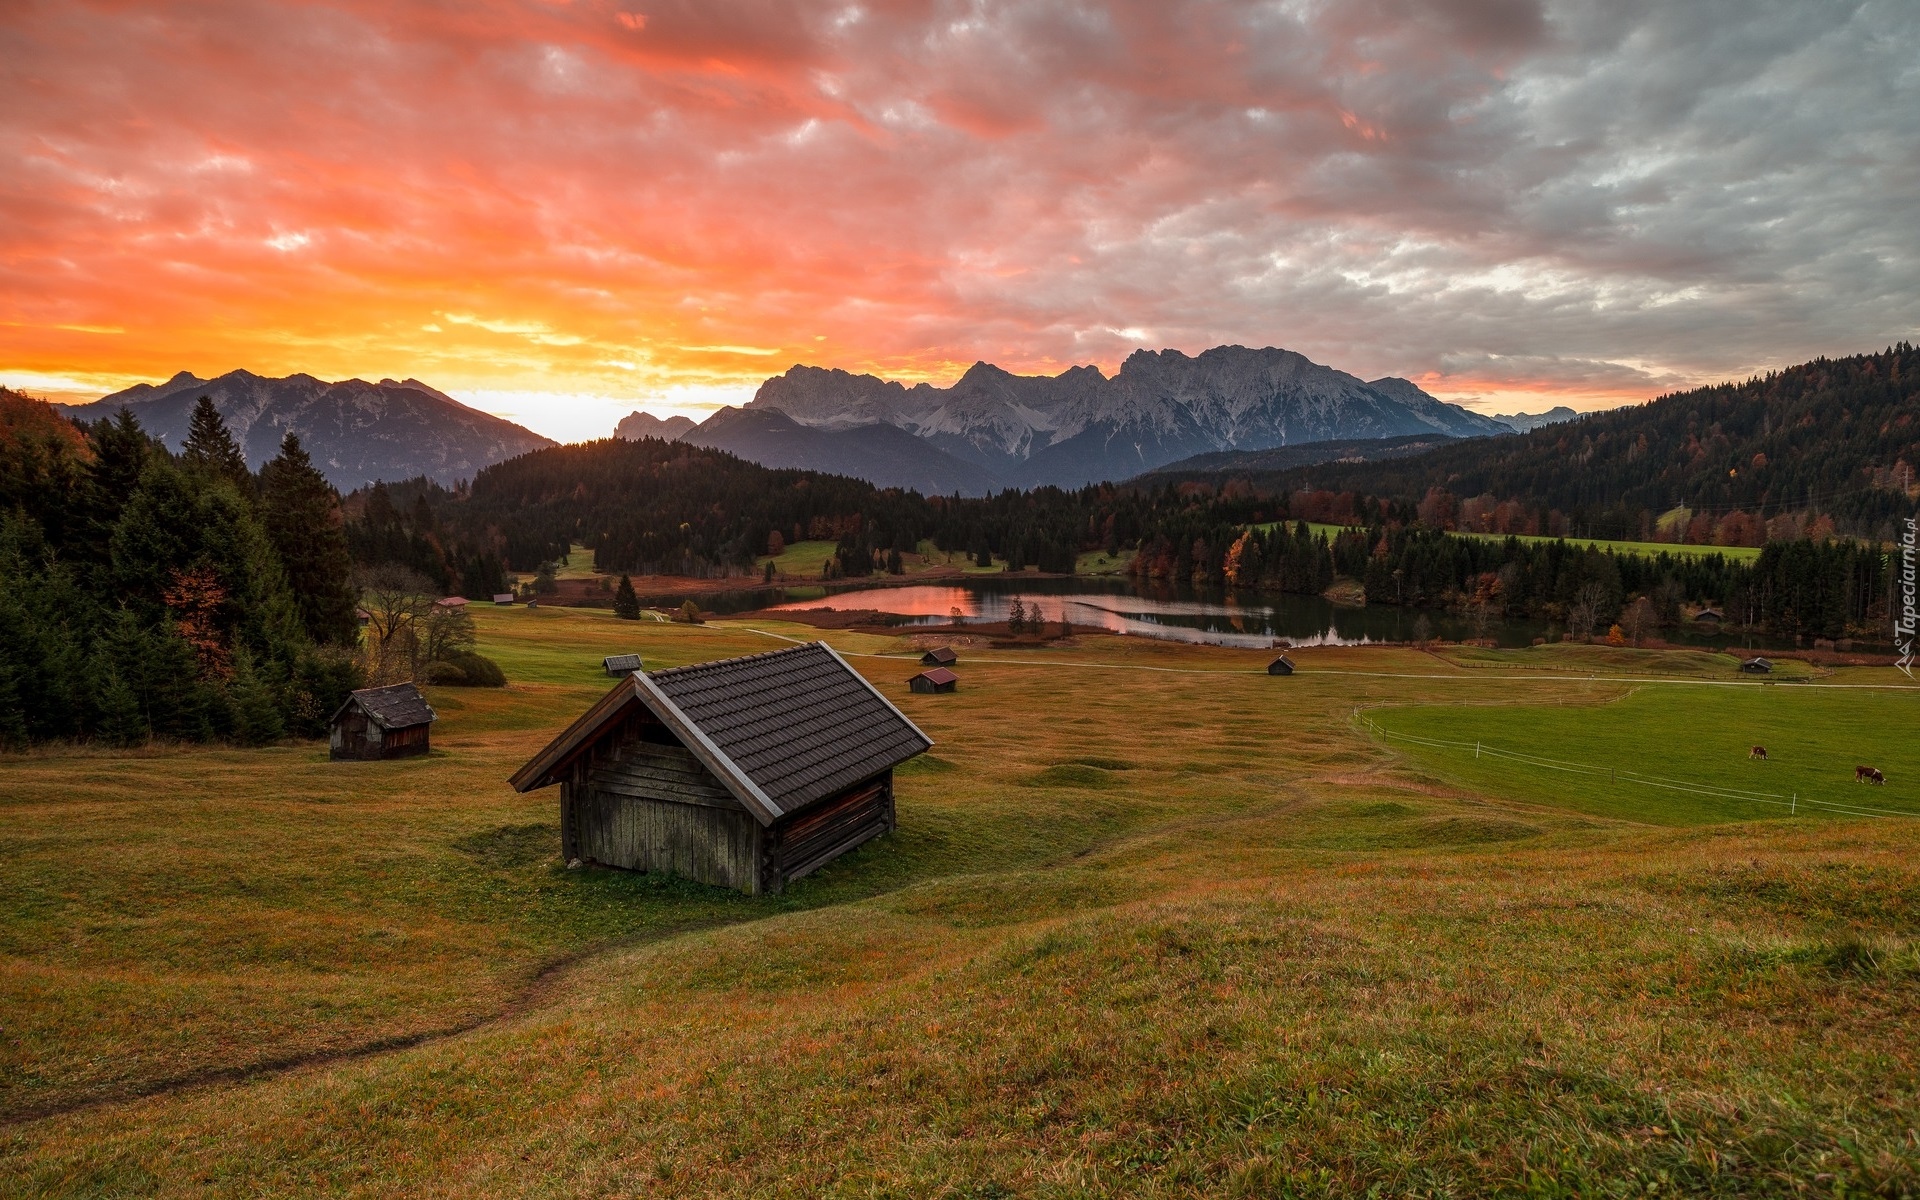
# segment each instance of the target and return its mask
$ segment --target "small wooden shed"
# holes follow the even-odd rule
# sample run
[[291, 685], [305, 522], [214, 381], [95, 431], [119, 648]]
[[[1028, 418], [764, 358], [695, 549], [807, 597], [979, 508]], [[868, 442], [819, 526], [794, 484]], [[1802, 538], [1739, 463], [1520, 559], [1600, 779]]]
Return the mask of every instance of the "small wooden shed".
[[1756, 657], [1741, 662], [1740, 669], [1743, 673], [1763, 674], [1770, 673], [1773, 665], [1765, 657]]
[[410, 682], [353, 691], [331, 720], [330, 757], [335, 760], [381, 760], [428, 754], [429, 750], [429, 729], [438, 716], [414, 684]]
[[459, 596], [448, 596], [435, 601], [434, 607], [446, 610], [464, 610], [468, 604], [467, 598]]
[[1720, 623], [1723, 619], [1723, 614], [1712, 608], [1704, 608], [1692, 618], [1697, 623]]
[[515, 600], [515, 595], [511, 592], [506, 593], [497, 593], [492, 595], [492, 601], [495, 606], [510, 606], [514, 604]]
[[511, 778], [520, 793], [558, 784], [562, 854], [566, 859], [634, 870], [663, 872], [755, 894], [775, 891], [896, 826], [892, 769], [933, 746], [930, 739], [832, 649], [818, 642], [767, 653], [623, 677], [606, 695]]
[[943, 667], [936, 667], [912, 676], [909, 680], [910, 689], [916, 693], [950, 693], [956, 691], [958, 680], [957, 674]]
[[620, 677], [642, 670], [641, 656], [634, 653], [625, 654], [606, 656], [603, 660], [603, 666], [607, 676]]
[[933, 667], [950, 667], [957, 664], [958, 659], [956, 653], [952, 648], [944, 646], [928, 650], [921, 658], [922, 665]]
[[1291, 660], [1283, 654], [1272, 661], [1267, 668], [1268, 675], [1290, 675], [1294, 673], [1295, 667]]

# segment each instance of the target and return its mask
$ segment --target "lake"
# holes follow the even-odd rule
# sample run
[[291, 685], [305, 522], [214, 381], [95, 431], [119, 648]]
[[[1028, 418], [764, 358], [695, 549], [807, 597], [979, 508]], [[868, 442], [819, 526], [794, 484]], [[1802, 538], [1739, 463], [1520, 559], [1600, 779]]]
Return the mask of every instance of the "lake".
[[[1352, 645], [1413, 640], [1416, 622], [1424, 615], [1430, 636], [1448, 641], [1482, 636], [1508, 647], [1529, 646], [1536, 637], [1558, 637], [1561, 627], [1546, 621], [1498, 620], [1479, 631], [1471, 617], [1439, 610], [1335, 605], [1322, 597], [1222, 592], [1108, 577], [1021, 579], [988, 576], [925, 584], [876, 585], [869, 583], [718, 593], [700, 598], [703, 607], [719, 615], [750, 610], [872, 610], [905, 618], [905, 624], [1001, 623], [1016, 599], [1050, 623], [1068, 620], [1074, 625], [1169, 640], [1257, 648], [1285, 642], [1295, 646]], [[1759, 638], [1714, 635], [1690, 631], [1662, 631], [1665, 641], [1708, 648], [1779, 649], [1785, 644]]]

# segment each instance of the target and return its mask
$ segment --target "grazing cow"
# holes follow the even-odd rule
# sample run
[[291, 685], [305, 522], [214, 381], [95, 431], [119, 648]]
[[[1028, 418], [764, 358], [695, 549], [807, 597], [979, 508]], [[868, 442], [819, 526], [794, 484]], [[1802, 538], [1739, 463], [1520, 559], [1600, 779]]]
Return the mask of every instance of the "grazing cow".
[[1879, 770], [1870, 766], [1856, 766], [1855, 781], [1861, 783], [1867, 783], [1877, 785], [1883, 785], [1885, 781], [1883, 773]]
[[1768, 759], [1767, 749], [1763, 746], [1755, 745], [1751, 747], [1749, 755], [1750, 760], [1756, 759], [1764, 761]]

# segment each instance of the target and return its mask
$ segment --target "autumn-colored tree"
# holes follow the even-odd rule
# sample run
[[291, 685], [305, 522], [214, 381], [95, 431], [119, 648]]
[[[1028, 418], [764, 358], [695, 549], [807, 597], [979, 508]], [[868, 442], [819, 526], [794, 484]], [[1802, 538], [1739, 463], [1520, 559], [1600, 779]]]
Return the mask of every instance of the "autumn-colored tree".
[[221, 613], [228, 594], [211, 567], [197, 566], [184, 570], [176, 568], [169, 572], [168, 584], [162, 588], [162, 596], [179, 636], [193, 649], [202, 679], [224, 681], [232, 675], [231, 653], [221, 622]]

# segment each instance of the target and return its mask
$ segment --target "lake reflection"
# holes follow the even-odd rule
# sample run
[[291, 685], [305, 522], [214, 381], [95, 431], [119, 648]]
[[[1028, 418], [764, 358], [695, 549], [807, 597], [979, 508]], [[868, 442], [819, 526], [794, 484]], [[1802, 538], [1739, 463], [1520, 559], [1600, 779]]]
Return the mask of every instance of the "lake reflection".
[[[825, 596], [771, 605], [772, 610], [871, 610], [906, 617], [909, 624], [996, 623], [1006, 620], [1015, 600], [1050, 624], [1065, 620], [1077, 625], [1169, 640], [1267, 649], [1281, 641], [1295, 646], [1348, 645], [1411, 640], [1421, 613], [1397, 608], [1337, 606], [1319, 596], [1216, 594], [1109, 579], [978, 579], [959, 584], [856, 587]], [[1507, 645], [1523, 646], [1551, 631], [1544, 623], [1507, 621], [1490, 624], [1484, 635]], [[1440, 612], [1426, 612], [1429, 636], [1456, 638], [1477, 636], [1471, 621]]]

